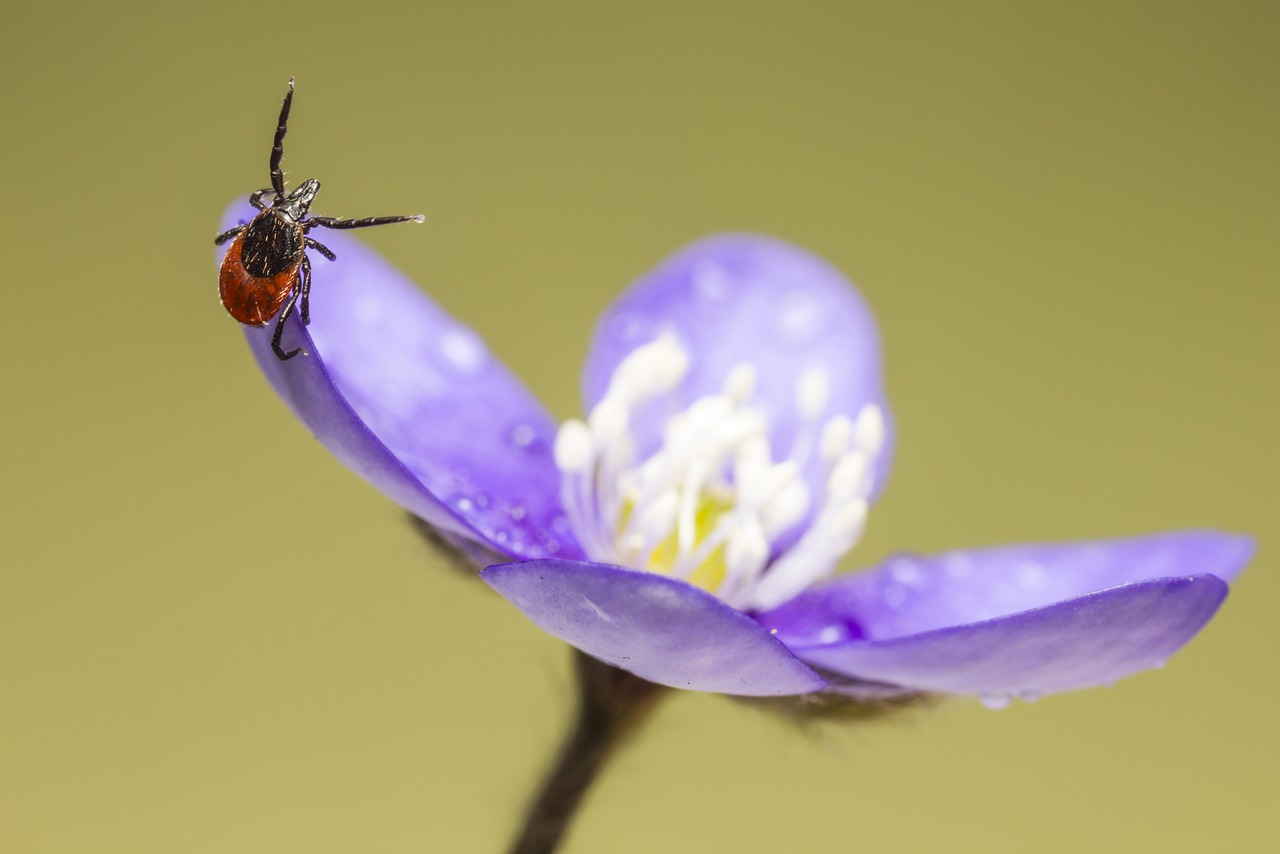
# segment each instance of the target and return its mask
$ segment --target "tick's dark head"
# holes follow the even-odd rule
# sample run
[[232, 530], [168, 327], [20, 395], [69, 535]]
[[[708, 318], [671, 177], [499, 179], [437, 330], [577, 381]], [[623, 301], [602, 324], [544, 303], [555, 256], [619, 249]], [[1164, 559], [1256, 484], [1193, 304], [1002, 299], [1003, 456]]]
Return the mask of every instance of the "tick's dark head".
[[307, 179], [291, 192], [285, 200], [274, 207], [289, 216], [296, 221], [300, 221], [306, 216], [313, 201], [320, 188], [320, 182], [315, 179]]

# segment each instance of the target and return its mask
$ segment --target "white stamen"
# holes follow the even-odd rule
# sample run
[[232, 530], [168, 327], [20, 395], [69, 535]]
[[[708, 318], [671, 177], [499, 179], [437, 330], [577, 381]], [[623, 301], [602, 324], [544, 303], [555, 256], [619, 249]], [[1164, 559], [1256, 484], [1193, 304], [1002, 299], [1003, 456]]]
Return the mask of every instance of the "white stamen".
[[725, 548], [725, 558], [726, 576], [722, 584], [729, 589], [737, 587], [740, 579], [757, 576], [764, 567], [770, 552], [769, 543], [760, 525], [751, 516], [746, 516], [728, 538]]
[[827, 485], [827, 497], [829, 501], [843, 501], [857, 496], [866, 492], [866, 482], [869, 470], [867, 457], [861, 451], [854, 451], [841, 458], [832, 469]]
[[823, 429], [820, 442], [822, 459], [829, 464], [833, 464], [846, 453], [854, 433], [854, 424], [846, 415], [836, 415], [827, 421]]
[[575, 419], [567, 421], [562, 425], [557, 435], [554, 446], [554, 456], [557, 467], [563, 472], [579, 475], [587, 473], [594, 455], [594, 449], [591, 430], [583, 422]]
[[677, 542], [679, 553], [682, 557], [691, 553], [695, 547], [696, 527], [696, 515], [702, 486], [706, 473], [706, 466], [700, 459], [690, 465], [686, 471], [681, 491], [677, 519]]
[[673, 334], [665, 333], [658, 338], [634, 350], [620, 362], [611, 379], [610, 393], [616, 389], [629, 401], [634, 403], [674, 389], [684, 377], [688, 368], [688, 356]]
[[626, 432], [629, 426], [629, 401], [608, 393], [593, 409], [588, 419], [590, 430], [595, 440], [602, 447], [608, 447]]
[[819, 418], [828, 405], [830, 394], [830, 383], [827, 373], [820, 368], [812, 367], [801, 373], [796, 392], [796, 406], [803, 421], [812, 421]]
[[740, 405], [748, 401], [754, 394], [757, 381], [757, 371], [753, 365], [744, 362], [736, 365], [731, 371], [725, 382], [724, 389], [726, 395], [735, 403]]
[[869, 456], [875, 457], [882, 449], [885, 436], [885, 424], [883, 414], [878, 405], [868, 404], [861, 408], [854, 423], [854, 443]]
[[632, 535], [639, 539], [633, 550], [640, 557], [647, 556], [664, 540], [671, 535], [676, 526], [679, 506], [679, 494], [674, 490], [667, 490], [643, 507], [636, 515], [634, 526], [628, 526], [636, 532]]
[[[658, 450], [637, 462], [633, 424], [638, 407], [676, 392], [688, 371], [689, 359], [674, 334], [664, 334], [621, 359], [605, 392], [585, 421], [565, 421], [555, 442], [555, 460], [562, 474], [562, 498], [572, 527], [589, 557], [694, 580], [737, 608], [766, 608], [782, 603], [832, 571], [841, 555], [855, 543], [865, 524], [876, 458], [885, 440], [884, 414], [874, 403], [863, 407], [853, 419], [838, 413], [822, 419], [831, 402], [830, 376], [821, 368], [809, 368], [796, 380], [796, 434], [789, 454], [775, 459], [765, 410], [753, 405], [758, 369], [749, 362], [737, 363], [722, 381], [722, 392], [697, 398], [665, 422]], [[779, 554], [778, 539], [794, 531], [795, 544]], [[820, 466], [809, 458], [820, 450]]]
[[775, 498], [768, 506], [763, 518], [765, 534], [771, 540], [786, 532], [803, 519], [810, 507], [810, 495], [808, 487], [803, 480], [797, 478], [784, 486]]

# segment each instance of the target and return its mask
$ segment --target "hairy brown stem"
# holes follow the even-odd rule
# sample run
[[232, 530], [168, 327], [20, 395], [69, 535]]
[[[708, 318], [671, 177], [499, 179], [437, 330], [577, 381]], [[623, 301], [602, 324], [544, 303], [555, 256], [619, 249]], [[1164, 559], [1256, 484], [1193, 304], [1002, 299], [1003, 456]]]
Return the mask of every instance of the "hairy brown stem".
[[520, 833], [510, 849], [511, 854], [550, 854], [558, 847], [585, 794], [616, 749], [654, 707], [666, 689], [622, 670], [603, 663], [575, 650], [575, 667], [579, 694], [576, 719], [538, 793], [529, 807]]

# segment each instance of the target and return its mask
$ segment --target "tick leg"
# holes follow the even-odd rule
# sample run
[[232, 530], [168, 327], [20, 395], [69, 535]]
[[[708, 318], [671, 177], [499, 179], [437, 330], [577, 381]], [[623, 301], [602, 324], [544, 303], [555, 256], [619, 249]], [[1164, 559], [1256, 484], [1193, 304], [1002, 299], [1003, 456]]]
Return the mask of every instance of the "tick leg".
[[304, 237], [305, 246], [315, 249], [330, 261], [336, 261], [336, 256], [332, 251], [322, 244], [309, 237]]
[[311, 284], [311, 266], [309, 260], [304, 253], [301, 263], [301, 281], [300, 314], [301, 320], [304, 326], [309, 325], [309, 295]]
[[421, 215], [414, 215], [410, 216], [382, 216], [359, 219], [349, 219], [315, 216], [310, 218], [304, 225], [304, 229], [309, 229], [315, 225], [332, 229], [354, 229], [403, 222], [423, 222], [425, 217]]
[[269, 194], [275, 192], [274, 188], [265, 188], [254, 192], [250, 197], [249, 201], [252, 206], [259, 210], [265, 210], [270, 206], [263, 202], [263, 198]]
[[215, 245], [220, 245], [235, 237], [247, 227], [246, 225], [239, 225], [220, 234], [215, 239]]
[[300, 347], [287, 352], [282, 349], [281, 344], [285, 323], [291, 314], [298, 297], [298, 291], [294, 289], [281, 311], [274, 332], [271, 343], [272, 349], [280, 361], [287, 361], [302, 351]]
[[287, 126], [294, 86], [294, 78], [290, 77], [289, 88], [284, 99], [278, 122], [278, 126], [274, 138], [270, 158], [270, 171], [272, 187], [276, 195], [276, 202], [282, 201], [286, 196], [284, 187], [283, 174], [280, 166], [283, 153], [283, 140], [286, 134]]

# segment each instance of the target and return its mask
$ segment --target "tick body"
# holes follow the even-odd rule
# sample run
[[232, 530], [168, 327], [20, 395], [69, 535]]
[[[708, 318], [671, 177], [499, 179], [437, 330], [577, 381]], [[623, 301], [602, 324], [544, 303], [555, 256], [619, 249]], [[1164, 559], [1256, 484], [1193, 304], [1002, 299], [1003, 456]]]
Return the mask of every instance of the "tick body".
[[337, 259], [333, 252], [308, 235], [312, 228], [354, 229], [407, 221], [422, 222], [423, 216], [384, 216], [359, 219], [342, 219], [309, 215], [309, 209], [321, 185], [316, 179], [307, 179], [291, 193], [286, 193], [280, 166], [294, 83], [291, 77], [280, 115], [270, 158], [271, 187], [254, 192], [249, 201], [259, 211], [249, 223], [228, 230], [214, 239], [217, 245], [231, 241], [220, 268], [219, 287], [221, 302], [234, 319], [245, 325], [263, 326], [276, 319], [271, 349], [282, 362], [300, 353], [298, 348], [285, 352], [280, 344], [285, 324], [297, 304], [303, 325], [310, 321], [309, 303], [311, 268], [306, 249], [312, 248], [331, 261]]

